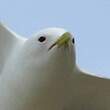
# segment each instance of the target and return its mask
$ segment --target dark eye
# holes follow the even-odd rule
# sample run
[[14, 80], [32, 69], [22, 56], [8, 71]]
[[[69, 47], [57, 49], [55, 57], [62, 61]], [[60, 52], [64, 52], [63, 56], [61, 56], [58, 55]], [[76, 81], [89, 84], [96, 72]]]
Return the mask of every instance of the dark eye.
[[72, 39], [72, 43], [74, 44], [75, 43], [75, 39], [73, 37]]
[[42, 36], [38, 38], [39, 43], [40, 42], [44, 42], [46, 39], [46, 37], [44, 36]]

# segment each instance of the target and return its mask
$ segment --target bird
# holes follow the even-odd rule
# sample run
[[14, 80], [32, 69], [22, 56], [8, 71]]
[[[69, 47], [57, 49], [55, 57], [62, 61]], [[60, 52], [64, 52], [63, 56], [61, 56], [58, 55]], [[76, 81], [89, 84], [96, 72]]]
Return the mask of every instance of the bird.
[[6, 24], [1, 23], [0, 26], [0, 110], [110, 110], [110, 79], [91, 74], [91, 73], [84, 70], [80, 68], [80, 67], [76, 62], [76, 53], [75, 46], [76, 44], [74, 36], [72, 33], [62, 28], [58, 28], [54, 27], [41, 30], [32, 36], [33, 37], [27, 38], [23, 37], [17, 34], [5, 25]]

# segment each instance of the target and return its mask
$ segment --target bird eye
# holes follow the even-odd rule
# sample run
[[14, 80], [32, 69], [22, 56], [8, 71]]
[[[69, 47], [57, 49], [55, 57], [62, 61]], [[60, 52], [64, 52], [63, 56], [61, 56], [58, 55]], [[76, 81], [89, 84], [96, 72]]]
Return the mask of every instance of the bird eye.
[[73, 37], [72, 39], [72, 43], [74, 44], [75, 43], [75, 39]]
[[46, 39], [46, 37], [44, 36], [40, 36], [42, 37], [39, 37], [38, 41], [40, 42], [44, 42]]

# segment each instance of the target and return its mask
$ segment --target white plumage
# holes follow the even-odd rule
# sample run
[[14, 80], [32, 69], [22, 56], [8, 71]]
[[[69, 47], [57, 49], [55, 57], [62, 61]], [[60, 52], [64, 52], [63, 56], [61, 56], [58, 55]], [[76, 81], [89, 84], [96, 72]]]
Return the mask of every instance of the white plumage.
[[83, 71], [77, 66], [76, 61], [75, 46], [74, 42], [72, 43], [73, 36], [65, 30], [60, 28], [49, 28], [41, 31], [32, 37], [28, 39], [21, 37], [2, 24], [0, 24], [0, 72], [1, 76], [0, 77], [0, 110], [110, 110], [110, 80], [96, 76], [89, 75], [89, 73]]

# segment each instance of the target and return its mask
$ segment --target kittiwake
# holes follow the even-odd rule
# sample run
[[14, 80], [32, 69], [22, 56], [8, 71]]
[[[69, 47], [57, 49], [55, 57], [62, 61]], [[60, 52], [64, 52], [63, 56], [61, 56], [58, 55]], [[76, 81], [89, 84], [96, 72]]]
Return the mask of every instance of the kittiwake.
[[11, 30], [2, 24], [0, 24], [0, 110], [110, 110], [110, 79], [108, 79], [93, 75], [90, 75], [90, 73], [86, 72], [79, 68], [79, 67], [76, 63], [75, 40], [73, 34], [64, 29], [60, 28], [50, 28], [42, 30], [37, 33], [32, 37], [28, 39], [20, 36], [16, 34]]

